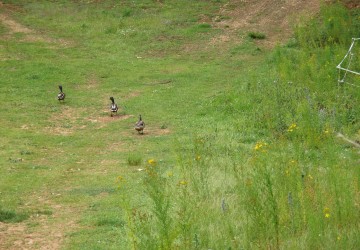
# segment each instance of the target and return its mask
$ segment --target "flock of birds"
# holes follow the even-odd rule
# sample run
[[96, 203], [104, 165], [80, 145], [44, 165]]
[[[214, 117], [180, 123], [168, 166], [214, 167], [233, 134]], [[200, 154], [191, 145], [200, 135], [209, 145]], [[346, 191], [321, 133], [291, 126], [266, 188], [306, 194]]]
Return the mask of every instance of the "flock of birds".
[[[139, 119], [137, 123], [136, 121], [135, 127], [134, 127], [136, 131], [138, 131], [139, 134], [143, 134], [144, 133], [145, 123], [142, 119], [142, 117], [143, 116], [139, 115]], [[114, 98], [112, 97], [110, 97], [111, 102], [110, 109], [110, 116], [112, 117], [115, 115], [117, 115], [118, 107], [118, 106], [115, 102]], [[59, 85], [59, 89], [60, 91], [57, 97], [59, 101], [64, 101], [66, 96], [61, 85]]]

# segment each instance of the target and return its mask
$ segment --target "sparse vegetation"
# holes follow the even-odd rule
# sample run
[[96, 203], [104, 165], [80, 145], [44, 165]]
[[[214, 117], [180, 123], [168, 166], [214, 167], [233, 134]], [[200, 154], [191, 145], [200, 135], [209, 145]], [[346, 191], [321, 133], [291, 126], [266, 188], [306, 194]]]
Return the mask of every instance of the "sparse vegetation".
[[250, 38], [255, 39], [265, 39], [266, 37], [266, 35], [260, 32], [249, 32], [248, 35]]
[[[352, 37], [360, 37], [359, 9], [349, 10], [339, 3], [324, 6], [314, 18], [300, 21], [295, 27], [295, 35], [289, 42], [271, 49], [262, 45], [261, 33], [249, 38], [239, 31], [235, 40], [227, 39], [226, 45], [215, 43], [213, 38], [225, 36], [216, 18], [224, 1], [94, 1], [64, 1], [60, 3], [45, 1], [11, 1], [12, 13], [7, 13], [21, 31], [22, 24], [29, 32], [8, 33], [11, 27], [0, 27], [1, 102], [0, 183], [0, 220], [7, 228], [0, 231], [0, 248], [18, 247], [31, 248], [23, 239], [42, 234], [34, 240], [34, 249], [55, 244], [64, 249], [200, 249], [354, 249], [360, 245], [359, 216], [359, 149], [337, 137], [338, 131], [354, 141], [360, 141], [360, 93], [352, 85], [338, 85], [336, 66], [347, 51]], [[140, 136], [133, 128], [139, 114], [146, 116], [146, 133]], [[114, 118], [109, 115], [109, 96], [115, 96], [120, 110]], [[57, 97], [59, 83], [66, 89], [66, 100], [60, 104]], [[352, 77], [353, 83], [360, 85], [360, 78]], [[25, 230], [10, 230], [20, 224]]]

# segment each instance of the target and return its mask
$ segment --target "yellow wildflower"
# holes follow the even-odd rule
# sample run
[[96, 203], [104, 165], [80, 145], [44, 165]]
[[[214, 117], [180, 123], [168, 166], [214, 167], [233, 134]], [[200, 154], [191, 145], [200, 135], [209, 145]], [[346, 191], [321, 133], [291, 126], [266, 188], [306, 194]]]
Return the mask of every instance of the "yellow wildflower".
[[153, 159], [149, 159], [148, 161], [148, 165], [149, 164], [153, 166], [157, 165], [156, 164], [156, 161]]
[[201, 158], [200, 154], [199, 156], [198, 154], [195, 159], [197, 161], [199, 161]]
[[267, 144], [262, 142], [257, 142], [254, 148], [254, 150], [259, 151], [259, 150], [264, 148]]
[[181, 186], [186, 186], [187, 185], [187, 181], [183, 180], [179, 181], [178, 185], [180, 186], [183, 185]]
[[325, 218], [330, 218], [331, 214], [330, 216], [330, 209], [327, 207], [325, 207], [323, 211], [324, 213]]
[[118, 176], [117, 179], [118, 182], [124, 182], [125, 180], [123, 176]]
[[294, 123], [292, 123], [289, 127], [287, 131], [290, 132], [294, 131], [293, 130], [297, 128], [297, 125]]

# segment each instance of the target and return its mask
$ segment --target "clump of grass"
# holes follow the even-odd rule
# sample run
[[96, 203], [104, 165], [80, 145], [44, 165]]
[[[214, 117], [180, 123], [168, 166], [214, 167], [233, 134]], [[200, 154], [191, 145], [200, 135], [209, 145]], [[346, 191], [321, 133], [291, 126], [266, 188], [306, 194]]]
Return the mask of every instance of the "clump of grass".
[[14, 223], [23, 221], [27, 219], [28, 219], [29, 215], [24, 213], [16, 213], [16, 212], [12, 210], [0, 209], [0, 222], [10, 223]]
[[51, 210], [39, 210], [35, 212], [35, 214], [40, 215], [48, 215], [49, 216], [53, 214], [53, 211]]
[[133, 10], [129, 8], [127, 8], [123, 10], [122, 15], [124, 17], [129, 17], [133, 14]]
[[142, 162], [142, 156], [140, 154], [136, 153], [132, 153], [128, 156], [127, 161], [129, 166], [140, 166]]
[[211, 24], [206, 23], [202, 23], [197, 26], [199, 29], [210, 29], [211, 28]]
[[266, 37], [267, 36], [263, 33], [259, 32], [249, 32], [248, 34], [248, 38], [249, 36], [251, 39], [262, 40], [260, 39], [265, 39]]
[[96, 223], [96, 226], [101, 226], [118, 227], [124, 227], [125, 223], [123, 220], [121, 220], [114, 218], [101, 218], [103, 219], [99, 219]]

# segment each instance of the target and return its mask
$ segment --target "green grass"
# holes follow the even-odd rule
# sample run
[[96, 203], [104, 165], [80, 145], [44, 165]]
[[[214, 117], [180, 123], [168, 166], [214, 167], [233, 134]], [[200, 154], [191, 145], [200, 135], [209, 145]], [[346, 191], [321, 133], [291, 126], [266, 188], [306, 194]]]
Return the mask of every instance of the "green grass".
[[264, 39], [266, 38], [266, 35], [260, 32], [249, 32], [248, 34], [248, 38], [249, 37], [252, 39], [261, 39], [259, 40]]
[[[225, 1], [62, 1], [58, 3], [46, 1], [15, 1], [23, 11], [10, 13], [13, 19], [35, 31], [39, 39], [30, 39], [27, 34], [13, 34], [0, 40], [1, 65], [0, 108], [0, 221], [10, 226], [20, 222], [34, 233], [42, 233], [44, 216], [49, 227], [56, 228], [64, 235], [61, 248], [66, 249], [254, 249], [261, 248], [308, 249], [355, 249], [359, 244], [359, 150], [335, 136], [339, 131], [352, 140], [360, 140], [359, 91], [351, 85], [338, 85], [336, 66], [347, 51], [352, 37], [359, 36], [360, 20], [358, 10], [349, 11], [338, 4], [325, 6], [317, 18], [300, 22], [295, 28], [295, 36], [287, 45], [268, 50], [248, 39], [223, 46], [210, 46], [211, 39], [226, 32], [212, 24], [202, 22], [200, 17], [215, 17]], [[109, 113], [110, 95], [114, 97], [120, 108], [118, 116], [111, 118]], [[133, 128], [140, 113], [146, 124], [144, 135], [139, 135]], [[59, 103], [56, 98], [59, 83], [63, 85], [66, 98], [64, 103]], [[359, 78], [349, 76], [348, 81], [360, 85]], [[14, 238], [6, 238], [6, 246], [12, 246]], [[7, 33], [8, 28], [0, 26], [0, 34]]]
[[23, 213], [16, 213], [15, 211], [9, 210], [0, 209], [0, 222], [11, 223], [15, 223], [23, 221], [29, 218], [29, 217], [27, 214]]

